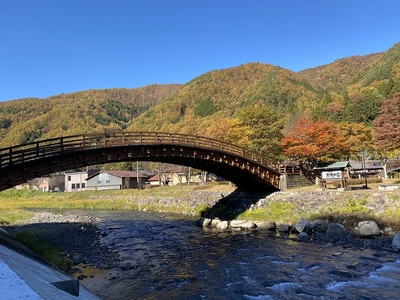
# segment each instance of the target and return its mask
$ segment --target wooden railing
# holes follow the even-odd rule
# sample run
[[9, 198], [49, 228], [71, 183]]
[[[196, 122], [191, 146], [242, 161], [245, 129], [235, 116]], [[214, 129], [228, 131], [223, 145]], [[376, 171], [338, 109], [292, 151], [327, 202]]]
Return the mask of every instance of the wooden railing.
[[277, 163], [253, 151], [245, 149], [236, 145], [210, 138], [199, 136], [175, 133], [159, 132], [106, 132], [100, 133], [77, 135], [49, 139], [5, 148], [0, 149], [0, 168], [31, 161], [40, 158], [45, 158], [58, 155], [72, 151], [110, 147], [137, 145], [160, 145], [165, 144], [181, 146], [189, 146], [214, 150], [233, 154], [272, 168], [276, 170], [279, 167]]

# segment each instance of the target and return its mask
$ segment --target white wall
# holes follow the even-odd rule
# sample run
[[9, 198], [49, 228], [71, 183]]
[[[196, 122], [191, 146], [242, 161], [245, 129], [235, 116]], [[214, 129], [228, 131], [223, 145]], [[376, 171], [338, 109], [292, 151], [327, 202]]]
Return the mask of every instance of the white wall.
[[106, 173], [99, 173], [98, 175], [87, 180], [87, 185], [86, 189], [89, 190], [102, 190], [117, 189], [121, 189], [122, 185], [122, 178], [117, 177], [113, 175]]
[[78, 191], [82, 191], [86, 190], [86, 179], [88, 176], [87, 172], [75, 172], [73, 173], [66, 173], [65, 176], [65, 191], [67, 192]]

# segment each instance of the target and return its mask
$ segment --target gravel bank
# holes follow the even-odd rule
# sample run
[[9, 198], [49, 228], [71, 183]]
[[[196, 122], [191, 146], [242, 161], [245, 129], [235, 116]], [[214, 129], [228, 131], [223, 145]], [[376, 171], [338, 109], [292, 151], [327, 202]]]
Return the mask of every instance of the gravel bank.
[[[6, 229], [13, 234], [23, 231], [28, 231], [34, 235], [38, 240], [63, 249], [62, 255], [67, 259], [71, 260], [74, 265], [88, 265], [93, 268], [98, 269], [111, 269], [118, 265], [118, 259], [117, 255], [101, 243], [101, 236], [96, 224], [96, 220], [88, 216], [68, 215], [64, 215], [47, 212], [34, 213], [34, 216], [28, 221], [26, 225], [18, 226], [11, 226]], [[70, 273], [80, 272], [78, 268], [73, 268]]]

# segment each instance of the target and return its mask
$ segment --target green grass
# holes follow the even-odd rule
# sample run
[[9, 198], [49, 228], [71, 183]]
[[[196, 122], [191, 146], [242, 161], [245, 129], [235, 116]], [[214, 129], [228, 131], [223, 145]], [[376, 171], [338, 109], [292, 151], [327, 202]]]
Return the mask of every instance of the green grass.
[[295, 206], [293, 203], [284, 201], [278, 202], [274, 202], [269, 204], [267, 208], [259, 208], [253, 211], [248, 210], [240, 214], [238, 218], [242, 219], [246, 219], [260, 221], [270, 221], [272, 220], [282, 222], [291, 222], [299, 217], [295, 213]]
[[20, 231], [15, 236], [16, 239], [24, 244], [41, 257], [52, 265], [66, 272], [72, 265], [72, 262], [63, 258], [60, 254], [62, 251], [62, 249], [46, 243], [38, 239], [33, 232], [27, 231]]
[[[210, 186], [210, 187], [179, 185], [161, 187], [145, 190], [121, 190], [99, 191], [88, 191], [68, 193], [48, 193], [39, 191], [10, 189], [0, 193], [0, 225], [14, 225], [22, 223], [31, 216], [29, 209], [49, 209], [72, 210], [135, 210], [158, 211], [200, 215], [201, 210], [192, 208], [188, 205], [161, 204], [153, 203], [146, 204], [145, 200], [138, 204], [137, 199], [145, 199], [150, 197], [157, 198], [180, 198], [186, 196], [192, 191], [205, 189], [212, 190], [219, 187]], [[221, 186], [223, 190], [228, 188], [225, 186]]]

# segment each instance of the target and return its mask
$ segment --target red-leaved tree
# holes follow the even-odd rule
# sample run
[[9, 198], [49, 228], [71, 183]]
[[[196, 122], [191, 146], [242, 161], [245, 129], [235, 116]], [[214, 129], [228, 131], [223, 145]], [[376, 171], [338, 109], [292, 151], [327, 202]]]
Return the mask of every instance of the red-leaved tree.
[[287, 157], [292, 159], [311, 166], [314, 166], [320, 163], [326, 163], [349, 157], [350, 151], [350, 147], [346, 138], [341, 133], [336, 124], [329, 121], [318, 120], [314, 121], [302, 118], [297, 123], [293, 131], [286, 137], [282, 139], [281, 144]]

